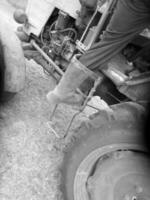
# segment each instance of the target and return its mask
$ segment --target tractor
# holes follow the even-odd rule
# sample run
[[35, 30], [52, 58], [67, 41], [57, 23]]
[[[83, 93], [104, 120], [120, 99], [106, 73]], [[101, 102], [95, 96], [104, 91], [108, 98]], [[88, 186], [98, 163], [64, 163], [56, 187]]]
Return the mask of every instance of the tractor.
[[[85, 104], [87, 107], [89, 101], [93, 95], [99, 96], [106, 102], [110, 109], [106, 110], [97, 109], [97, 111], [81, 124], [71, 136], [65, 135], [70, 138], [70, 144], [64, 151], [64, 159], [60, 169], [62, 176], [60, 186], [60, 191], [62, 192], [64, 200], [72, 200], [123, 199], [127, 200], [148, 199], [150, 198], [149, 160], [147, 147], [146, 147], [143, 135], [147, 112], [147, 105], [149, 104], [150, 96], [149, 90], [150, 84], [150, 59], [148, 53], [150, 46], [150, 32], [148, 28], [144, 30], [133, 40], [116, 56], [107, 63], [103, 67], [98, 73], [100, 79], [92, 81], [87, 84], [89, 88], [89, 92], [85, 98]], [[34, 0], [29, 0], [26, 10], [28, 18], [28, 22], [23, 25], [24, 31], [29, 35], [31, 44], [35, 50], [39, 52], [44, 59], [43, 67], [45, 71], [59, 81], [65, 72], [73, 56], [80, 54], [84, 54], [91, 46], [94, 43], [101, 40], [101, 36], [105, 30], [115, 8], [117, 0], [100, 0], [94, 9], [89, 8], [85, 11], [81, 6], [81, 2], [78, 0], [68, 1], [70, 0], [61, 0], [57, 1], [49, 0], [38, 1]], [[86, 107], [82, 107], [81, 111]]]

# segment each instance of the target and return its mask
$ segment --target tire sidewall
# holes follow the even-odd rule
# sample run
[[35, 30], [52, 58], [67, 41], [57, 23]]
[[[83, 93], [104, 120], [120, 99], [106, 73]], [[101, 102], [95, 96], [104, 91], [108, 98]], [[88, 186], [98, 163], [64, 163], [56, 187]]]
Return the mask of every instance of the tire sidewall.
[[137, 144], [143, 146], [143, 142], [141, 138], [141, 132], [137, 127], [137, 125], [129, 122], [120, 121], [116, 122], [116, 120], [114, 124], [114, 122], [104, 126], [97, 128], [92, 128], [85, 130], [80, 129], [80, 134], [82, 134], [82, 137], [78, 138], [78, 142], [76, 141], [74, 146], [70, 149], [72, 150], [67, 152], [66, 151], [64, 160], [61, 173], [62, 173], [62, 180], [61, 182], [66, 184], [61, 184], [60, 188], [63, 193], [64, 197], [65, 200], [74, 199], [73, 195], [74, 181], [74, 180], [77, 170], [81, 163], [86, 157], [88, 155], [93, 151], [101, 147], [103, 147], [109, 145], [109, 146], [115, 144], [133, 144], [133, 145]]

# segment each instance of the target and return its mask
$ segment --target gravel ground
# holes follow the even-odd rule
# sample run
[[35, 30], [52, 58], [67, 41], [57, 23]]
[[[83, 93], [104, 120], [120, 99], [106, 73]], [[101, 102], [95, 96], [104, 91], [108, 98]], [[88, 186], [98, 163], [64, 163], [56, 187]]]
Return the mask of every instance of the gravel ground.
[[[60, 199], [60, 194], [57, 188], [60, 181], [60, 175], [57, 169], [63, 158], [63, 153], [56, 148], [54, 144], [59, 143], [63, 145], [67, 145], [65, 141], [56, 138], [55, 134], [51, 127], [50, 118], [50, 107], [45, 98], [47, 92], [55, 86], [55, 82], [51, 77], [44, 74], [42, 68], [33, 61], [26, 61], [26, 84], [24, 90], [19, 93], [7, 104], [0, 107], [0, 200], [56, 200]], [[72, 115], [75, 111], [72, 107], [61, 105], [58, 108], [53, 121], [53, 126], [59, 136], [62, 136]], [[1, 17], [5, 17], [6, 20], [10, 22], [11, 26], [15, 29], [17, 25], [14, 22], [12, 18], [12, 14], [14, 10], [5, 0], [1, 0], [0, 6], [1, 12]], [[86, 116], [81, 116], [74, 125], [71, 131], [72, 132], [76, 126]]]
[[[0, 194], [0, 199], [5, 200], [9, 199], [14, 200], [30, 200], [28, 199], [37, 200], [58, 199], [59, 192], [57, 190], [57, 183], [58, 185], [60, 176], [57, 170], [64, 155], [60, 151], [55, 148], [55, 142], [65, 144], [65, 141], [61, 143], [61, 140], [57, 139], [51, 128], [51, 124], [49, 122], [50, 108], [45, 98], [46, 92], [54, 87], [54, 81], [49, 77], [47, 78], [43, 73], [42, 69], [36, 64], [31, 62], [27, 62], [27, 72], [26, 85], [24, 90], [15, 96], [13, 100], [6, 105], [1, 107], [0, 116], [0, 164], [0, 175], [1, 179]], [[60, 137], [63, 133], [71, 116], [75, 111], [68, 107], [60, 106], [57, 111], [53, 121], [53, 126]]]

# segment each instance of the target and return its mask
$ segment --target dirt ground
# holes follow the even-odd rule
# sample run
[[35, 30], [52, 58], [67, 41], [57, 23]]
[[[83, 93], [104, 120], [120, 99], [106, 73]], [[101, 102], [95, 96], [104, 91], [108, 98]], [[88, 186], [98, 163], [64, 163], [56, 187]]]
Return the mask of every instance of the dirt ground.
[[[62, 200], [61, 192], [58, 190], [61, 179], [61, 175], [59, 169], [59, 167], [63, 159], [63, 149], [68, 146], [72, 138], [71, 136], [78, 125], [87, 118], [86, 114], [91, 112], [90, 110], [86, 111], [76, 119], [69, 133], [69, 137], [64, 140], [62, 137], [63, 136], [71, 118], [76, 111], [73, 107], [65, 105], [60, 105], [57, 110], [53, 119], [53, 122], [50, 122], [50, 117], [51, 109], [46, 99], [46, 94], [55, 87], [56, 83], [52, 77], [44, 73], [42, 68], [33, 61], [26, 61], [26, 80], [24, 89], [20, 92], [8, 103], [4, 105], [0, 105], [0, 200]], [[14, 4], [16, 8], [16, 0], [0, 0], [0, 14], [1, 20], [4, 19], [8, 22], [14, 31], [15, 31], [18, 25], [13, 21]], [[17, 3], [17, 8], [23, 7], [24, 9], [25, 4]]]
[[[65, 145], [65, 141], [57, 139], [55, 132], [52, 130], [50, 120], [50, 107], [45, 98], [47, 92], [56, 86], [53, 78], [43, 73], [43, 69], [33, 61], [26, 61], [26, 82], [24, 90], [20, 92], [8, 103], [0, 107], [0, 200], [56, 200], [60, 199], [60, 194], [57, 189], [60, 179], [60, 175], [57, 169], [63, 157], [62, 152], [55, 148], [55, 144], [58, 143]], [[57, 110], [56, 114], [53, 121], [53, 126], [59, 136], [62, 136], [72, 115], [72, 114], [76, 112], [72, 107], [61, 105]], [[5, 19], [9, 22], [11, 27], [15, 30], [17, 26], [12, 17], [13, 15], [14, 8], [4, 0], [1, 0], [0, 5], [0, 17]], [[78, 118], [78, 123], [74, 124], [72, 131], [76, 126], [83, 117]]]

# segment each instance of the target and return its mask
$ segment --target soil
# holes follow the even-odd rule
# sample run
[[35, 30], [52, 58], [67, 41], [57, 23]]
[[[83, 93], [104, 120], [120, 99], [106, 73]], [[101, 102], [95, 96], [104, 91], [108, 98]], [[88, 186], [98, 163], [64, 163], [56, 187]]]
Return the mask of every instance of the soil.
[[[61, 194], [58, 188], [60, 182], [61, 176], [59, 172], [59, 167], [63, 159], [63, 151], [72, 138], [71, 136], [76, 128], [80, 125], [83, 120], [87, 120], [87, 116], [93, 112], [93, 109], [86, 108], [85, 112], [79, 115], [75, 120], [69, 132], [69, 136], [65, 139], [62, 138], [65, 133], [72, 116], [78, 111], [75, 108], [67, 105], [59, 105], [51, 122], [50, 120], [51, 108], [46, 99], [46, 94], [55, 87], [56, 81], [50, 76], [44, 73], [43, 68], [32, 60], [32, 61], [26, 60], [26, 81], [24, 89], [17, 94], [15, 96], [11, 101], [0, 106], [0, 200], [57, 200], [61, 199]], [[14, 10], [19, 7], [24, 7], [27, 1], [5, 0], [1, 0], [0, 5], [0, 17], [8, 22], [14, 31], [17, 29], [18, 25], [13, 19]], [[105, 104], [101, 103], [100, 108], [105, 109]]]
[[[52, 124], [50, 121], [51, 108], [46, 100], [46, 95], [48, 91], [53, 89], [56, 83], [52, 77], [45, 74], [42, 68], [33, 61], [26, 61], [26, 83], [24, 89], [16, 95], [10, 102], [0, 106], [0, 199], [3, 200], [54, 200], [59, 199], [60, 195], [59, 191], [57, 189], [60, 179], [60, 175], [58, 169], [60, 163], [63, 158], [63, 153], [54, 146], [59, 143], [63, 146], [65, 144], [65, 140], [59, 139], [64, 134], [69, 121], [70, 121], [71, 117], [76, 111], [72, 107], [68, 106], [60, 105], [56, 111]], [[0, 16], [8, 21], [14, 30], [16, 30], [17, 25], [13, 20], [13, 13], [15, 8], [10, 5], [7, 1], [1, 0], [0, 5], [1, 12]], [[70, 134], [85, 116], [80, 116], [75, 122], [70, 132]]]

